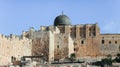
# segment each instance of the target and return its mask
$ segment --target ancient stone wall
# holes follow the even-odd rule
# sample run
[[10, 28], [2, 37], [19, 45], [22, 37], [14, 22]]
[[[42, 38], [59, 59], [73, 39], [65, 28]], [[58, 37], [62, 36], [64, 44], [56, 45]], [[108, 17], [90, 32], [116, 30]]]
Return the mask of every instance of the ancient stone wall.
[[99, 48], [103, 56], [104, 55], [109, 55], [107, 54], [115, 55], [119, 53], [120, 53], [120, 34], [101, 34], [100, 39], [101, 39], [100, 42], [100, 48]]
[[95, 31], [98, 30], [99, 31], [98, 27], [94, 25], [90, 25], [88, 24], [86, 25], [77, 25], [76, 28], [76, 39], [74, 41], [74, 50], [77, 56], [77, 58], [90, 56], [91, 57], [95, 57], [99, 55], [100, 55], [99, 49], [98, 49], [100, 44], [100, 42], [99, 44], [100, 40], [99, 35], [96, 35], [96, 33], [100, 33]]
[[39, 32], [34, 32], [33, 36], [32, 39], [33, 37], [32, 42], [32, 55], [35, 56], [44, 56], [39, 59], [35, 59], [35, 60], [39, 60], [42, 59], [48, 61], [49, 55], [49, 33], [46, 31], [47, 32], [43, 31], [45, 32], [41, 31], [37, 31]]
[[0, 35], [0, 65], [4, 65], [10, 62], [11, 62], [11, 58], [12, 56], [17, 58], [15, 59], [17, 60], [21, 59], [19, 58], [23, 56], [27, 56], [31, 55], [31, 40], [24, 37], [22, 38], [12, 35], [10, 37], [2, 35]]
[[[32, 56], [30, 55], [37, 56], [43, 56], [41, 59], [48, 61], [52, 61], [55, 59], [62, 59], [70, 57], [71, 52], [72, 53], [75, 53], [77, 58], [90, 57], [94, 57], [105, 56], [109, 54], [114, 55], [115, 55], [118, 53], [120, 53], [120, 34], [100, 34], [100, 30], [97, 24], [83, 24], [81, 25], [75, 25], [57, 26], [43, 26], [42, 25], [41, 30], [34, 30], [33, 28], [28, 31], [24, 32], [23, 33], [22, 35], [18, 36], [12, 35], [8, 36], [0, 35], [0, 64], [4, 65], [5, 64], [11, 61], [11, 57], [13, 56], [19, 58], [17, 57], [28, 56]], [[39, 59], [34, 59], [37, 60], [41, 60]]]
[[53, 58], [58, 59], [62, 59], [68, 57], [68, 35], [66, 34], [61, 34], [63, 33], [59, 34], [55, 34], [54, 39], [55, 43], [55, 47], [54, 45], [55, 49], [54, 55], [55, 57]]
[[95, 57], [100, 55], [99, 48], [98, 50], [99, 46], [99, 39], [95, 38], [87, 38], [85, 41], [84, 39], [75, 41], [74, 46], [75, 44], [74, 49], [74, 50], [78, 58], [83, 57], [88, 57], [86, 56]]
[[49, 61], [54, 61], [54, 44], [55, 46], [54, 39], [54, 33], [50, 31], [49, 32]]
[[[56, 48], [59, 48], [59, 44], [64, 44], [62, 45], [62, 49], [60, 49], [60, 50], [64, 49], [63, 47], [66, 46], [64, 47], [68, 47], [72, 49], [68, 49], [65, 51], [71, 51], [76, 53], [77, 58], [89, 56], [92, 57], [100, 56], [101, 54], [99, 50], [100, 44], [100, 37], [99, 32], [100, 34], [99, 30], [99, 26], [98, 28], [97, 24], [86, 24], [84, 25], [85, 24], [81, 25], [69, 26], [64, 26], [66, 27], [62, 26], [60, 28], [60, 26], [57, 28], [61, 29], [61, 28], [66, 30], [60, 30], [63, 32], [58, 33], [60, 34], [55, 35], [55, 53], [56, 55], [54, 56], [57, 56], [57, 53], [63, 56], [66, 56], [61, 54], [61, 53], [62, 52], [58, 52], [59, 50]], [[73, 47], [70, 47], [68, 44], [69, 44], [69, 40], [67, 44], [65, 44], [64, 45], [65, 40], [61, 38], [65, 36], [63, 35], [59, 35], [61, 34], [66, 34], [71, 36], [69, 36], [71, 39], [71, 43], [74, 44]], [[69, 54], [68, 56], [71, 54], [68, 52]]]
[[74, 43], [73, 45], [74, 42], [70, 36], [69, 34], [68, 41], [68, 57], [72, 56], [70, 55], [74, 53]]

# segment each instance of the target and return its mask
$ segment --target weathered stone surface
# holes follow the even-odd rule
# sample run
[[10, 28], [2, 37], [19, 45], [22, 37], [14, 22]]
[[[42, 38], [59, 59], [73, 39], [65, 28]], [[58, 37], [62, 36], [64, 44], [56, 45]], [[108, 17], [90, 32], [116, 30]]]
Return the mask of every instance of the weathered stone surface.
[[12, 56], [16, 57], [19, 61], [20, 58], [18, 57], [27, 56], [44, 56], [39, 59], [31, 59], [34, 60], [38, 60], [42, 59], [48, 61], [52, 61], [56, 59], [62, 59], [69, 58], [70, 56], [70, 54], [74, 53], [76, 54], [76, 58], [87, 58], [85, 57], [95, 58], [105, 56], [109, 54], [110, 54], [113, 56], [120, 52], [120, 34], [100, 34], [100, 30], [97, 24], [84, 24], [80, 25], [69, 25], [51, 26], [45, 26], [41, 27], [41, 30], [36, 31], [33, 29], [28, 30], [30, 31], [23, 32], [23, 33], [20, 37], [12, 35], [8, 37], [3, 36], [5, 35], [0, 35], [0, 65], [3, 64], [3, 65], [10, 62]]
[[31, 55], [31, 48], [32, 44], [31, 46], [31, 40], [27, 38], [24, 37], [20, 39], [21, 38], [17, 37], [13, 36], [15, 35], [11, 36], [11, 38], [8, 38], [4, 36], [0, 35], [0, 65], [4, 65], [9, 63], [10, 61], [11, 63], [11, 58], [12, 56], [17, 58], [15, 59], [17, 60], [21, 59], [19, 58], [23, 56], [27, 56]]
[[48, 57], [49, 53], [49, 39], [48, 34], [44, 34], [42, 37], [44, 38], [36, 38], [32, 40], [32, 55], [35, 56], [43, 56], [42, 59], [48, 61], [49, 55]]

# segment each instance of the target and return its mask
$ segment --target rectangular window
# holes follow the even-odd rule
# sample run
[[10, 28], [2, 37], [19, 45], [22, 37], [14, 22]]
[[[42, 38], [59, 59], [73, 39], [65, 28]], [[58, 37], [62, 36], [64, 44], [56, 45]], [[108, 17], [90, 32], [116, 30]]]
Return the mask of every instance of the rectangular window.
[[103, 39], [102, 42], [103, 45], [105, 43]]
[[57, 45], [57, 48], [59, 48], [59, 45]]
[[111, 41], [109, 41], [109, 44], [111, 44]]
[[82, 39], [81, 44], [84, 44], [84, 41]]
[[117, 41], [115, 41], [115, 44], [117, 44]]

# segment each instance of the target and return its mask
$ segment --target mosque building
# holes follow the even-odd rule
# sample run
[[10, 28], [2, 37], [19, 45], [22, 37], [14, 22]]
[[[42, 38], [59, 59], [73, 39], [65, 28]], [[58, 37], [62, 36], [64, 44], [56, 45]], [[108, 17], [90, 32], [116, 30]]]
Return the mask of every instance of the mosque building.
[[110, 55], [114, 56], [119, 53], [120, 53], [120, 34], [102, 34], [100, 33], [100, 29], [97, 23], [93, 24], [86, 24], [72, 25], [71, 19], [67, 16], [63, 14], [58, 16], [57, 16], [54, 21], [53, 26], [41, 26], [40, 30], [35, 30], [34, 28], [30, 28], [30, 30], [28, 31], [23, 31], [23, 32], [20, 36], [11, 34], [10, 36], [6, 36], [2, 34], [0, 36], [0, 64], [4, 64], [10, 62], [12, 56], [15, 57], [32, 56], [43, 56], [42, 59], [47, 61], [49, 62], [62, 59], [66, 59], [70, 57], [70, 55], [74, 53], [75, 54], [77, 59], [82, 58], [88, 58], [86, 57], [94, 58], [103, 57], [110, 54]]

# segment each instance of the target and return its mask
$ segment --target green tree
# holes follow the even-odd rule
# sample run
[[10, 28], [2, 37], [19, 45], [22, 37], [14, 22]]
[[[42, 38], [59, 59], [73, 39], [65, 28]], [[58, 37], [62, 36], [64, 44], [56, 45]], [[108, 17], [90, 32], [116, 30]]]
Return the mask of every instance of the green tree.
[[115, 59], [116, 62], [120, 62], [120, 54], [118, 53]]
[[107, 67], [112, 65], [112, 57], [109, 53], [106, 58], [102, 59], [102, 64], [105, 65], [106, 63]]
[[75, 61], [76, 56], [75, 53], [73, 53], [70, 55], [70, 59], [72, 62]]

